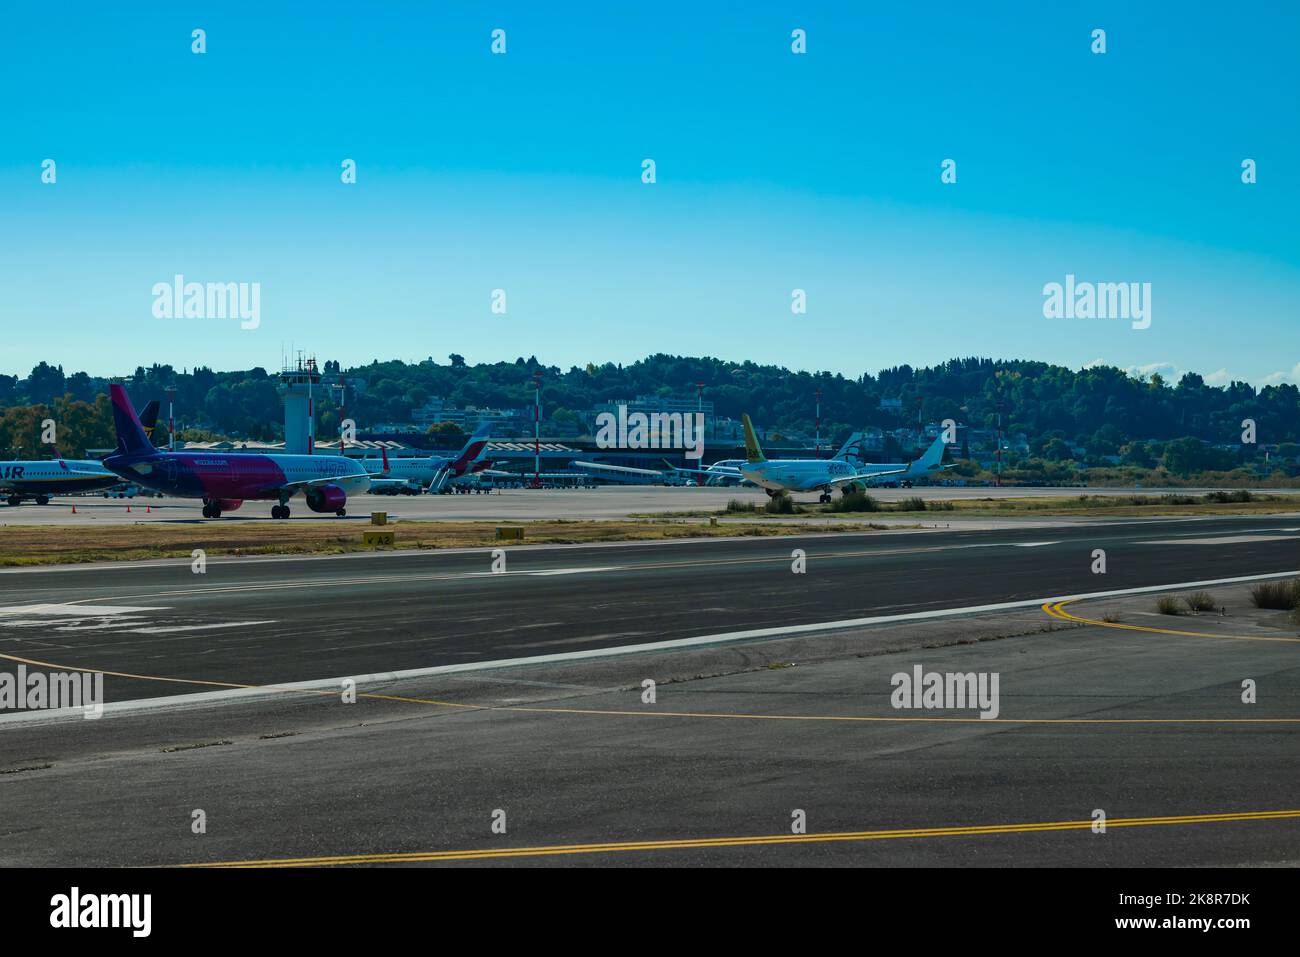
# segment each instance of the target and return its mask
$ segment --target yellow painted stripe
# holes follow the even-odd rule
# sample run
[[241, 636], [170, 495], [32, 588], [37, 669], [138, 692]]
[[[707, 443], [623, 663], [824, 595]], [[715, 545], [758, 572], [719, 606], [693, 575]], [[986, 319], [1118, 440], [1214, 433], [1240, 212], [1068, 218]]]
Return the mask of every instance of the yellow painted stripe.
[[1044, 604], [1041, 609], [1047, 614], [1055, 618], [1075, 623], [1115, 629], [1182, 637], [1195, 637], [1226, 640], [1281, 642], [1295, 643], [1300, 641], [1300, 637], [1233, 635], [1161, 628], [1112, 622], [1081, 617], [1064, 610], [1064, 606], [1081, 599], [1068, 599], [1068, 600]]
[[[357, 692], [356, 698], [443, 707], [456, 710], [640, 718], [729, 719], [773, 721], [857, 723], [910, 723], [1016, 725], [1177, 725], [1300, 724], [1298, 717], [1227, 718], [982, 718], [978, 716], [852, 715], [799, 715], [723, 712], [702, 712], [527, 706], [493, 706], [370, 692]], [[334, 698], [341, 694], [341, 689], [308, 689], [139, 674], [55, 663], [0, 653], [0, 659], [52, 670], [91, 672], [134, 680], [184, 684], [238, 690], [253, 690]]]
[[[817, 834], [787, 834], [631, 842], [619, 842], [420, 852], [386, 853], [195, 863], [178, 865], [189, 868], [267, 868], [454, 861], [639, 851], [692, 849], [945, 837], [964, 837], [1090, 829], [1095, 822], [1085, 820], [882, 830]], [[1134, 818], [1117, 818], [1106, 821], [1106, 828], [1205, 824], [1300, 819], [1300, 809], [1282, 810]]]
[[[358, 692], [356, 698], [443, 707], [450, 709], [531, 714], [557, 714], [610, 717], [755, 720], [770, 721], [859, 723], [911, 723], [1013, 725], [1171, 725], [1300, 724], [1299, 717], [1227, 718], [981, 718], [977, 716], [849, 715], [798, 715], [753, 713], [602, 709], [530, 706], [493, 706], [389, 694]], [[112, 677], [242, 690], [254, 690], [332, 698], [341, 695], [341, 689], [307, 689], [136, 674], [61, 664], [0, 653], [0, 658], [31, 666], [61, 671], [97, 672]]]

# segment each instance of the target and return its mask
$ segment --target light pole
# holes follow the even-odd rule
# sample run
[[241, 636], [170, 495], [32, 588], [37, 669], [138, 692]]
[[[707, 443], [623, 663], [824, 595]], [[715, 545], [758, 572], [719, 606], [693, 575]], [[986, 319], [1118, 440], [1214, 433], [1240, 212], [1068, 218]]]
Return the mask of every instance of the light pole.
[[816, 411], [815, 418], [815, 450], [818, 454], [820, 450], [820, 400], [822, 396], [822, 390], [818, 387], [815, 392]]
[[535, 471], [533, 487], [540, 489], [540, 389], [541, 371], [536, 369], [533, 373], [533, 379], [535, 391], [534, 415], [535, 425]]
[[174, 386], [170, 386], [165, 390], [169, 401], [169, 421], [168, 425], [169, 447], [169, 451], [175, 451], [174, 405], [174, 398], [177, 390]]
[[346, 448], [346, 381], [340, 370], [338, 386], [334, 387], [339, 392], [340, 410], [340, 432], [339, 436], [340, 450], [340, 455], [345, 454]]
[[1001, 488], [1003, 434], [1002, 431], [1002, 415], [1004, 407], [1004, 403], [1000, 400], [996, 403], [997, 417], [997, 444], [996, 467], [996, 485]]

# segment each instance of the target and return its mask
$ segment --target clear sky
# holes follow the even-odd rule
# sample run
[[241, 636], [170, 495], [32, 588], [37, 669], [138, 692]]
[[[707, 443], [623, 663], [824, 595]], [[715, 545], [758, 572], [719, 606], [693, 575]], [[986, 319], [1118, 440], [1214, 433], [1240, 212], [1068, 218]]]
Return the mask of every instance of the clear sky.
[[[722, 2], [568, 3], [377, 0], [367, 3], [6, 4], [0, 16], [0, 372], [23, 374], [41, 359], [98, 374], [122, 374], [143, 363], [273, 368], [290, 345], [346, 364], [462, 353], [471, 363], [530, 355], [557, 365], [633, 360], [650, 353], [705, 354], [853, 374], [969, 354], [1203, 373], [1211, 380], [1300, 381], [1300, 4]], [[1151, 328], [1136, 331], [1124, 320], [1044, 319], [1042, 287], [1069, 274], [1095, 282], [1151, 282]], [[151, 288], [179, 273], [194, 282], [260, 282], [260, 326], [218, 319], [155, 319]], [[807, 290], [807, 315], [790, 313], [792, 289]], [[807, 30], [807, 54], [791, 53], [793, 29]], [[1244, 158], [1257, 161], [1258, 183], [1240, 182]], [[356, 160], [357, 184], [339, 182], [343, 160]], [[492, 29], [506, 30], [506, 54], [490, 52]], [[957, 183], [940, 182], [942, 160], [956, 160]], [[206, 30], [207, 53], [191, 53], [193, 29]], [[1106, 53], [1091, 53], [1093, 28], [1106, 30]], [[40, 182], [44, 159], [56, 160], [57, 183]], [[506, 315], [489, 311], [496, 288], [506, 290]], [[641, 183], [643, 159], [656, 161], [657, 183]]]

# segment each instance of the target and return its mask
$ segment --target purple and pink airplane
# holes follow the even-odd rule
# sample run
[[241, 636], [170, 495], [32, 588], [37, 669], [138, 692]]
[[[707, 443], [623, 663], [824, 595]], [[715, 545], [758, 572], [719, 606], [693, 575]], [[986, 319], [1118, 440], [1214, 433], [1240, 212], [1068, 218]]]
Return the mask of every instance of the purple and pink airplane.
[[114, 383], [109, 387], [117, 439], [117, 450], [103, 460], [103, 465], [118, 475], [141, 486], [176, 497], [202, 499], [204, 518], [220, 518], [223, 512], [235, 510], [248, 500], [274, 501], [270, 516], [279, 520], [290, 517], [289, 500], [301, 496], [312, 511], [344, 516], [347, 496], [365, 493], [370, 488], [370, 476], [361, 463], [343, 456], [247, 453], [171, 452], [156, 448], [146, 433], [123, 387]]

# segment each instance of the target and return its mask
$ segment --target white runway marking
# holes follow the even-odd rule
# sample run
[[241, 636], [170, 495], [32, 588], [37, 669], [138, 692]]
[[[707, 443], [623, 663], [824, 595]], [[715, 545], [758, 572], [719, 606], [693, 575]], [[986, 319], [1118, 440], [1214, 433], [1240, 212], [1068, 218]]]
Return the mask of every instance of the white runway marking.
[[562, 569], [534, 571], [527, 572], [527, 574], [538, 577], [578, 574], [618, 570], [617, 566], [608, 566], [604, 567], [585, 567]]
[[161, 607], [119, 606], [71, 604], [35, 604], [33, 605], [0, 607], [0, 619], [10, 616], [21, 618], [36, 616], [54, 616], [95, 617], [140, 613], [167, 610]]
[[274, 619], [260, 621], [243, 621], [183, 626], [155, 626], [126, 629], [127, 633], [136, 634], [173, 634], [177, 633], [262, 625], [275, 623]]
[[1136, 543], [1143, 545], [1221, 545], [1270, 542], [1293, 540], [1300, 536], [1288, 535], [1239, 535], [1235, 536], [1226, 536], [1199, 538], [1183, 538], [1145, 541]]
[[[1021, 542], [978, 543], [947, 546], [954, 549], [967, 548], [1010, 547], [1022, 547], [1026, 548], [1047, 546], [1061, 543], [1057, 541]], [[942, 547], [935, 550], [945, 550]]]

